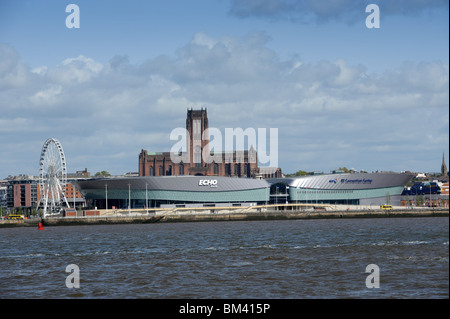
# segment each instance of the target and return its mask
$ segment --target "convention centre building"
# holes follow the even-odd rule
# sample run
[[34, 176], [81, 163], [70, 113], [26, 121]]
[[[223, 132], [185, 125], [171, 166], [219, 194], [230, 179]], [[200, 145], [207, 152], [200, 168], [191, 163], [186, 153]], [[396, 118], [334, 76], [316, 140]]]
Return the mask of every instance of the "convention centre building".
[[315, 175], [291, 178], [273, 179], [267, 180], [271, 185], [271, 202], [280, 203], [286, 202], [293, 203], [310, 203], [331, 204], [354, 205], [363, 205], [367, 206], [388, 204], [396, 206], [400, 206], [401, 195], [406, 184], [412, 179], [414, 175], [404, 173], [378, 172], [376, 173], [363, 173], [333, 174]]
[[165, 207], [214, 206], [244, 206], [262, 204], [307, 203], [330, 204], [365, 205], [400, 205], [401, 192], [414, 175], [401, 173], [353, 173], [351, 174], [330, 174], [288, 178], [263, 179], [213, 176], [152, 176], [113, 178], [98, 178], [75, 181], [76, 185], [87, 201], [89, 206], [100, 209], [123, 208]]

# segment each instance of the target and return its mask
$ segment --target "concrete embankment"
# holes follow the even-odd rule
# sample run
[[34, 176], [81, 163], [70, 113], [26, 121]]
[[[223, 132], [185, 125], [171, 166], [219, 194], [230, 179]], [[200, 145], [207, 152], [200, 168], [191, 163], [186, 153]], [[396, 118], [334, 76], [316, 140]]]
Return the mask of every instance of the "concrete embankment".
[[218, 221], [240, 221], [263, 220], [286, 220], [309, 219], [325, 219], [348, 218], [386, 218], [409, 217], [449, 217], [449, 209], [431, 209], [429, 210], [394, 210], [388, 211], [372, 210], [330, 211], [277, 211], [255, 212], [201, 213], [173, 213], [157, 215], [127, 216], [107, 216], [73, 217], [53, 217], [42, 219], [35, 219], [12, 221], [4, 221], [0, 222], [0, 227], [31, 226], [36, 227], [41, 220], [45, 226], [101, 225], [120, 224], [166, 223], [175, 222], [195, 222]]
[[381, 211], [333, 211], [313, 212], [272, 211], [255, 213], [240, 213], [218, 214], [173, 214], [165, 216], [160, 222], [184, 222], [207, 221], [227, 221], [260, 220], [285, 220], [308, 219], [325, 219], [348, 218], [381, 218], [404, 217], [449, 217], [449, 210], [428, 210], [426, 211], [391, 211], [387, 212]]

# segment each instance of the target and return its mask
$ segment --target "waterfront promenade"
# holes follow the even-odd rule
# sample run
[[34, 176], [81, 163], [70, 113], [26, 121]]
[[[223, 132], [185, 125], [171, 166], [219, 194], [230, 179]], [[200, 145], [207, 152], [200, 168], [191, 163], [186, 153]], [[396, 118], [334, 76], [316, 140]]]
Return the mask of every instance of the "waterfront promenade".
[[83, 225], [116, 224], [184, 222], [219, 221], [278, 220], [313, 219], [360, 218], [383, 218], [406, 217], [449, 217], [449, 208], [415, 208], [395, 207], [391, 210], [384, 210], [372, 207], [351, 206], [311, 205], [310, 207], [303, 205], [290, 204], [288, 205], [270, 205], [243, 207], [217, 207], [158, 209], [116, 210], [99, 210], [99, 215], [95, 216], [57, 217], [36, 218], [23, 220], [0, 220], [0, 227], [36, 227], [40, 221], [46, 226]]

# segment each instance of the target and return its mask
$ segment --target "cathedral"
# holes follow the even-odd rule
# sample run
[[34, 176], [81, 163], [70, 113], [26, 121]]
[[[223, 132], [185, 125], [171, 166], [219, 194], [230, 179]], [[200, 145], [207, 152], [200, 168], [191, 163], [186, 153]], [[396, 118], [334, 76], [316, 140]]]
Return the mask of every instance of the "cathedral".
[[201, 110], [188, 109], [186, 121], [187, 141], [187, 153], [182, 153], [176, 154], [168, 152], [148, 152], [143, 149], [139, 155], [139, 176], [164, 176], [187, 175], [202, 175], [239, 177], [254, 178], [277, 178], [282, 177], [281, 168], [270, 169], [258, 167], [257, 153], [252, 144], [249, 150], [239, 151], [209, 152], [209, 136], [203, 133], [209, 128], [208, 123], [207, 110], [202, 108]]

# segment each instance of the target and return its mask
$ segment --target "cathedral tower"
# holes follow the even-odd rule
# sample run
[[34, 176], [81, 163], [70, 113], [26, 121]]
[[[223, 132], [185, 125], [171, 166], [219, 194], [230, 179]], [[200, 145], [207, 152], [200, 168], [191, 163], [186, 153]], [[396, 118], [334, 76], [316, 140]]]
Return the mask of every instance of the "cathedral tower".
[[202, 108], [201, 110], [193, 110], [192, 108], [187, 110], [186, 127], [188, 134], [189, 132], [187, 149], [189, 150], [190, 171], [192, 175], [201, 174], [205, 174], [207, 170], [204, 155], [209, 154], [209, 134], [205, 132], [208, 128], [208, 123], [207, 110]]

